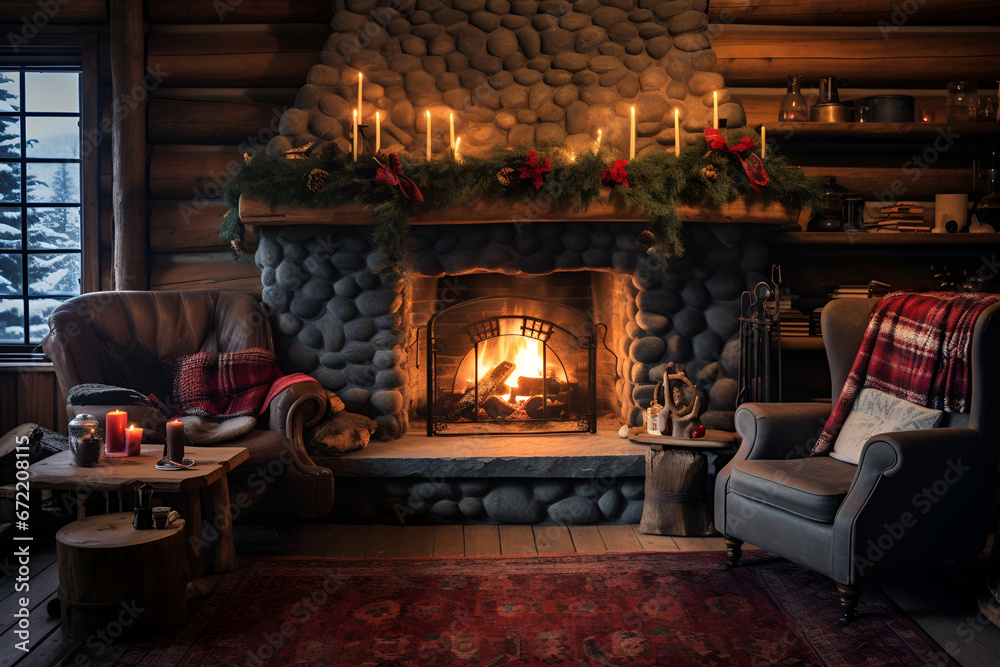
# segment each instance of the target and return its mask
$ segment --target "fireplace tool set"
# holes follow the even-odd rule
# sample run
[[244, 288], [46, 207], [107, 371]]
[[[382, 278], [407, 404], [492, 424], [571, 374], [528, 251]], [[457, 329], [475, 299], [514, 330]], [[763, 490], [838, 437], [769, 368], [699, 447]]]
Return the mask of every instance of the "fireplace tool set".
[[761, 281], [753, 289], [742, 293], [740, 311], [740, 350], [737, 405], [747, 402], [780, 402], [782, 394], [781, 379], [780, 311], [779, 305], [781, 276], [780, 266], [774, 265], [772, 269], [771, 284]]

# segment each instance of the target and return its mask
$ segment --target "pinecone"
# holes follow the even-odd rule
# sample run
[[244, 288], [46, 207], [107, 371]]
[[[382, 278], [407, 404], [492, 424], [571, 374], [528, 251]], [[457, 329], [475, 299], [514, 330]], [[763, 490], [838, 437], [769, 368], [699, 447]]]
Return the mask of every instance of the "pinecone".
[[649, 248], [653, 246], [655, 242], [655, 235], [649, 230], [644, 230], [637, 236], [637, 244], [642, 247]]
[[718, 178], [719, 174], [715, 166], [710, 164], [705, 166], [701, 170], [701, 172], [704, 177], [710, 181], [715, 182]]
[[512, 183], [513, 179], [514, 169], [509, 167], [505, 167], [498, 172], [496, 176], [498, 181], [504, 186], [508, 186]]
[[242, 239], [236, 238], [230, 240], [230, 244], [233, 250], [237, 254], [245, 254], [247, 249], [244, 244]]
[[388, 164], [391, 152], [385, 149], [381, 149], [375, 156], [376, 161], [380, 164], [384, 166]]
[[323, 169], [315, 168], [307, 175], [306, 184], [308, 188], [311, 192], [317, 192], [326, 183], [329, 173]]

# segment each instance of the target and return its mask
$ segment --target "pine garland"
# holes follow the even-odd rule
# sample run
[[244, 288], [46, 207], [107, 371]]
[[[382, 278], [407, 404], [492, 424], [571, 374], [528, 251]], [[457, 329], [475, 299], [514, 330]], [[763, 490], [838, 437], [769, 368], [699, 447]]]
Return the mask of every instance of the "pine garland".
[[[478, 201], [516, 197], [527, 203], [537, 198], [548, 206], [568, 206], [580, 211], [603, 199], [601, 172], [615, 160], [609, 151], [587, 152], [574, 159], [563, 145], [549, 144], [537, 146], [538, 156], [551, 158], [551, 168], [540, 189], [518, 177], [518, 170], [525, 163], [526, 150], [496, 150], [486, 158], [464, 157], [460, 165], [447, 158], [420, 162], [400, 155], [405, 174], [416, 182], [424, 196], [424, 204], [416, 204], [395, 188], [375, 185], [376, 164], [371, 155], [362, 155], [357, 163], [332, 145], [318, 156], [295, 160], [258, 154], [237, 167], [221, 192], [229, 209], [220, 226], [220, 236], [227, 241], [242, 240], [245, 230], [237, 212], [241, 195], [259, 199], [271, 206], [301, 206], [328, 207], [352, 201], [365, 205], [378, 222], [373, 234], [376, 242], [387, 256], [401, 262], [404, 258], [409, 227], [407, 220], [415, 205], [437, 210], [466, 206]], [[735, 157], [703, 145], [683, 148], [679, 157], [668, 151], [648, 153], [627, 163], [629, 188], [614, 184], [610, 196], [646, 214], [661, 258], [683, 253], [682, 221], [676, 205], [722, 204], [742, 199], [749, 204], [777, 201], [788, 206], [808, 206], [816, 201], [818, 185], [784, 157], [771, 150], [763, 161], [771, 181], [760, 193], [755, 192]], [[760, 136], [748, 129], [722, 130], [730, 146], [746, 135], [759, 144]], [[309, 174], [317, 168], [330, 173], [325, 183], [314, 192], [309, 187]], [[510, 184], [505, 186], [496, 175], [507, 166], [514, 169]], [[710, 164], [716, 171], [714, 180], [708, 178], [704, 170]]]

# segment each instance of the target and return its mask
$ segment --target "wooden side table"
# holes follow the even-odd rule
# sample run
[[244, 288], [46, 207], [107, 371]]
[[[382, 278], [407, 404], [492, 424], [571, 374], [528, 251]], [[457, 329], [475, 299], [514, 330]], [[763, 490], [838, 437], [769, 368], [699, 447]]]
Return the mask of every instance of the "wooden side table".
[[60, 612], [63, 631], [68, 637], [83, 640], [117, 623], [123, 635], [136, 636], [159, 633], [184, 621], [188, 614], [186, 590], [189, 579], [188, 562], [185, 558], [185, 521], [181, 519], [160, 530], [137, 530], [132, 526], [133, 512], [120, 512], [78, 520], [60, 529], [56, 534], [58, 563]]
[[643, 427], [629, 429], [629, 441], [650, 445], [650, 450], [646, 456], [646, 476], [644, 505], [639, 531], [648, 534], [684, 536], [707, 536], [715, 534], [710, 493], [709, 452], [720, 456], [731, 455], [739, 441], [735, 433], [709, 429], [703, 438], [690, 439], [648, 434]]
[[71, 451], [64, 451], [31, 465], [28, 469], [31, 485], [36, 488], [73, 490], [82, 495], [97, 491], [117, 492], [147, 483], [155, 493], [177, 494], [179, 498], [179, 511], [185, 519], [185, 535], [192, 579], [200, 579], [204, 571], [200, 489], [208, 487], [211, 495], [213, 527], [217, 533], [217, 547], [213, 571], [228, 572], [238, 568], [233, 539], [230, 502], [226, 474], [249, 457], [248, 450], [242, 447], [186, 447], [185, 456], [197, 462], [192, 468], [178, 471], [162, 471], [155, 468], [163, 453], [163, 445], [142, 445], [140, 457], [106, 458], [103, 464], [89, 468], [74, 466]]

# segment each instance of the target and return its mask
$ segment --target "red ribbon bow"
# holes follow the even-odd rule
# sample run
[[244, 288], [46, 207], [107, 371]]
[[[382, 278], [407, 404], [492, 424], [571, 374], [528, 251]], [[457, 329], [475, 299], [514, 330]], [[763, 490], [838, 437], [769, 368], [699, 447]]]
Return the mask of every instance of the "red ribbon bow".
[[[744, 137], [736, 144], [728, 147], [724, 137], [717, 129], [707, 128], [704, 132], [706, 141], [711, 149], [729, 152], [737, 157], [742, 165], [751, 185], [755, 191], [760, 192], [760, 186], [769, 184], [769, 177], [761, 159], [756, 153], [747, 153], [757, 145], [750, 137]], [[744, 160], [743, 153], [749, 156]]]
[[526, 160], [524, 166], [520, 167], [519, 179], [530, 179], [536, 189], [540, 189], [543, 183], [543, 173], [551, 172], [550, 159], [544, 157], [544, 161], [540, 161], [535, 150], [531, 150], [526, 153]]
[[398, 185], [403, 194], [408, 198], [423, 202], [424, 198], [416, 183], [410, 178], [404, 175], [400, 159], [396, 153], [389, 153], [387, 166], [381, 163], [377, 158], [373, 158], [379, 166], [376, 172], [375, 181], [378, 186], [393, 186]]
[[621, 184], [624, 188], [629, 188], [628, 173], [625, 168], [628, 164], [628, 160], [622, 159], [615, 161], [611, 168], [602, 170], [601, 175], [602, 180]]

